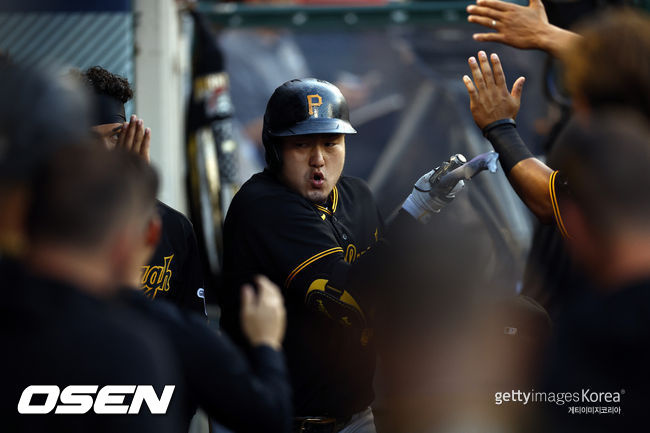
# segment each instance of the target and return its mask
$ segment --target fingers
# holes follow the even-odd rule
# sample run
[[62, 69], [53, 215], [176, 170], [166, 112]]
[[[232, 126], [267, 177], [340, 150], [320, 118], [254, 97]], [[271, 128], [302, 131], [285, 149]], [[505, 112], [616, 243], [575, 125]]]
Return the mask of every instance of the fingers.
[[149, 164], [150, 160], [150, 152], [151, 130], [150, 128], [146, 128], [144, 132], [144, 136], [141, 147], [140, 152], [141, 157], [145, 159]]
[[137, 117], [133, 114], [130, 119], [124, 140], [124, 145], [126, 149], [130, 151], [133, 147], [133, 143], [137, 127]]
[[[500, 27], [500, 23], [499, 21], [492, 18], [490, 18], [474, 15], [469, 15], [468, 18], [468, 22], [476, 23], [477, 24], [496, 30]], [[493, 21], [495, 22], [493, 26]]]
[[483, 75], [483, 77], [487, 87], [493, 87], [494, 82], [495, 83], [491, 67], [489, 63], [487, 55], [484, 51], [479, 51], [478, 55], [480, 67]]
[[493, 68], [494, 81], [498, 87], [504, 87], [506, 82], [505, 77], [500, 60], [497, 54], [492, 53], [490, 58]]
[[138, 119], [135, 124], [136, 125], [133, 142], [132, 149], [135, 153], [140, 154], [145, 132], [144, 124], [142, 119]]
[[274, 304], [282, 302], [281, 296], [278, 287], [265, 276], [263, 275], [259, 275], [254, 278], [256, 284], [258, 288], [258, 295], [261, 302], [271, 303]]
[[501, 33], [475, 33], [477, 34], [473, 34], [473, 39], [480, 42], [499, 42], [504, 43], [505, 41], [505, 36]]
[[129, 127], [129, 123], [125, 121], [122, 125], [119, 136], [118, 135], [118, 140], [116, 144], [116, 147], [123, 148], [125, 147], [125, 143], [127, 132]]
[[[490, 19], [490, 20], [494, 19], [498, 20], [503, 17], [503, 13], [496, 9], [489, 8], [472, 5], [469, 5], [466, 9], [470, 16], [486, 17]], [[469, 16], [468, 19], [469, 21]]]
[[249, 284], [244, 284], [241, 289], [241, 302], [243, 311], [249, 310], [255, 303], [256, 299], [253, 287]]
[[470, 99], [470, 104], [474, 104], [478, 102], [478, 100], [479, 96], [477, 91], [469, 76], [465, 75], [463, 77], [463, 82], [465, 85], [467, 89]]
[[511, 94], [517, 101], [517, 103], [520, 103], [521, 97], [523, 91], [523, 87], [525, 82], [525, 77], [519, 77], [515, 82], [512, 89]]
[[468, 59], [468, 63], [473, 76], [474, 83], [479, 93], [486, 91], [486, 86], [483, 75], [477, 61], [473, 56]]
[[494, 9], [500, 11], [506, 11], [513, 10], [515, 5], [511, 3], [506, 2], [498, 0], [477, 0], [476, 4], [481, 7]]

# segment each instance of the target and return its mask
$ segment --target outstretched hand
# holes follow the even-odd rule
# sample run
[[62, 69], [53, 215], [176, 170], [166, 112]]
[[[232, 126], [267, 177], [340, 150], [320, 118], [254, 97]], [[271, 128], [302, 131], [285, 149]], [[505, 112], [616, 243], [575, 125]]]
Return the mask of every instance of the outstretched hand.
[[510, 118], [514, 119], [519, 111], [525, 77], [519, 77], [512, 86], [512, 90], [508, 91], [504, 73], [498, 56], [493, 53], [490, 57], [492, 68], [485, 52], [481, 51], [478, 54], [478, 63], [476, 58], [470, 57], [468, 61], [473, 76], [474, 82], [466, 75], [462, 77], [470, 98], [470, 109], [477, 126], [482, 129], [489, 124], [498, 120]]
[[522, 6], [499, 0], [476, 0], [476, 5], [467, 6], [468, 21], [497, 31], [486, 33], [477, 33], [473, 35], [474, 39], [481, 42], [498, 42], [522, 49], [540, 49], [558, 58], [562, 57], [568, 48], [581, 37], [577, 34], [553, 25], [549, 22], [541, 0], [529, 0], [529, 6]]
[[541, 0], [529, 0], [529, 6], [522, 6], [499, 0], [477, 0], [476, 5], [467, 6], [468, 21], [496, 30], [496, 32], [484, 33], [477, 33], [473, 35], [475, 40], [485, 42], [499, 42], [523, 49], [544, 49], [542, 41], [550, 26], [544, 7]]

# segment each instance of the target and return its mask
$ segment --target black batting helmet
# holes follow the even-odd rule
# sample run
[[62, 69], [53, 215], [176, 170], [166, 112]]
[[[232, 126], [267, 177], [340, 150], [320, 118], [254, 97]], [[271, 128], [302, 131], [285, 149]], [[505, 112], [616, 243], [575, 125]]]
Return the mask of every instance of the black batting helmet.
[[296, 79], [286, 82], [277, 88], [269, 100], [265, 111], [262, 138], [266, 153], [266, 160], [272, 170], [279, 170], [281, 166], [281, 160], [276, 138], [295, 135], [320, 134], [332, 133], [337, 134], [355, 134], [356, 130], [351, 125], [349, 121], [349, 110], [346, 100], [338, 88], [329, 82], [312, 78]]

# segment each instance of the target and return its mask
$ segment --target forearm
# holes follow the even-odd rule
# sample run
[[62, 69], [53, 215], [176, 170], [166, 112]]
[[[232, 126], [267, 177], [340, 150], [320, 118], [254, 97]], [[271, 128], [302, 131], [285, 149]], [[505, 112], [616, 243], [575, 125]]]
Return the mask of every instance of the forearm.
[[[214, 341], [210, 346], [205, 345], [192, 366], [186, 367], [196, 370], [197, 374], [192, 374], [192, 387], [196, 393], [199, 405], [210, 415], [227, 427], [237, 431], [248, 432], [266, 431], [273, 432], [286, 432], [290, 429], [291, 415], [291, 395], [288, 374], [282, 353], [264, 345], [253, 347], [249, 352], [250, 366], [234, 346], [223, 340], [219, 342]], [[212, 349], [220, 346], [221, 351]]]
[[515, 127], [511, 125], [503, 125], [489, 131], [486, 136], [500, 156], [501, 163], [509, 181], [518, 195], [530, 210], [538, 217], [540, 221], [546, 224], [553, 222], [553, 214], [549, 191], [549, 181], [552, 170], [532, 155], [519, 135]]
[[540, 49], [550, 54], [554, 57], [559, 59], [563, 58], [566, 51], [582, 37], [576, 33], [549, 24], [545, 31], [541, 32], [540, 31], [538, 45]]
[[553, 214], [552, 205], [549, 194], [549, 182], [552, 170], [538, 159], [534, 158], [529, 158], [519, 162], [507, 175], [509, 181], [517, 194], [542, 223], [547, 224], [553, 223]]

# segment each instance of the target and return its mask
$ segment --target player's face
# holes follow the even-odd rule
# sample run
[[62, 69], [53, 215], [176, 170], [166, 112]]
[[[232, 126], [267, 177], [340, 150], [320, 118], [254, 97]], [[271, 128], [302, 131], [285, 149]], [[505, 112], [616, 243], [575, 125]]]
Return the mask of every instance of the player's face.
[[282, 154], [283, 162], [281, 176], [284, 183], [304, 197], [315, 203], [321, 203], [326, 201], [328, 196], [339, 179], [342, 172], [345, 160], [345, 136], [341, 134], [314, 134], [283, 137], [282, 146]]
[[96, 125], [91, 128], [94, 133], [99, 137], [106, 148], [110, 150], [116, 146], [120, 132], [122, 127], [122, 123], [113, 123], [109, 124], [104, 124]]

